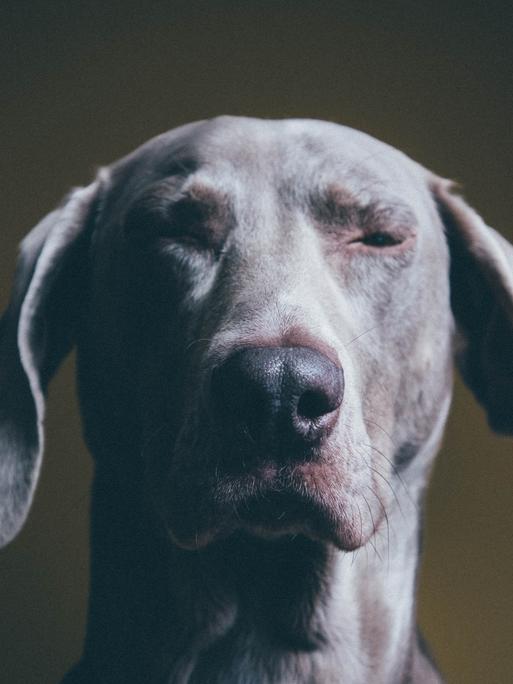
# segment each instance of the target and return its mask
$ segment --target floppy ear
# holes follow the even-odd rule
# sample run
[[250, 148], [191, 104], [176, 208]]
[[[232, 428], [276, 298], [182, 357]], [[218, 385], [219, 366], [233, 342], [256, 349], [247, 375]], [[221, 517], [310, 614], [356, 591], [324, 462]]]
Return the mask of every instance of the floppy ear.
[[83, 287], [78, 287], [84, 270], [86, 228], [94, 211], [100, 179], [87, 187], [74, 190], [63, 205], [45, 217], [27, 236], [22, 243], [10, 301], [7, 309], [0, 321], [0, 546], [6, 544], [18, 533], [26, 518], [33, 496], [41, 464], [43, 445], [44, 396], [47, 384], [62, 359], [71, 348], [77, 303], [76, 299], [82, 297]]
[[457, 360], [464, 379], [479, 401], [486, 408], [490, 425], [496, 431], [507, 434], [513, 434], [513, 246], [493, 229], [487, 226], [478, 214], [459, 196], [453, 193], [454, 184], [447, 180], [435, 179], [433, 189], [445, 227], [451, 256], [451, 302], [457, 326], [462, 336], [463, 346], [459, 351]]

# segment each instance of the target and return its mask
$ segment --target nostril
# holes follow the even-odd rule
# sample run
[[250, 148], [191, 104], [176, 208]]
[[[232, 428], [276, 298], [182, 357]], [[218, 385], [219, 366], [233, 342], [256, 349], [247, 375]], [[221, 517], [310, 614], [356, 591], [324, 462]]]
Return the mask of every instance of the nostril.
[[332, 406], [330, 399], [326, 394], [312, 390], [307, 390], [300, 398], [297, 407], [297, 415], [301, 418], [312, 420], [333, 411], [336, 407]]

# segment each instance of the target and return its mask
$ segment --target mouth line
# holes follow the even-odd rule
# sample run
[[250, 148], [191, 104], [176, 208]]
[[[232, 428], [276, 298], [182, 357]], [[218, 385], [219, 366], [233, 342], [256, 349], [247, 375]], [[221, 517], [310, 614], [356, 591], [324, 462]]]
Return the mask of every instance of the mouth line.
[[236, 508], [236, 517], [237, 523], [248, 532], [264, 537], [270, 537], [301, 533], [309, 537], [318, 536], [315, 532], [329, 527], [328, 522], [329, 514], [328, 509], [324, 510], [315, 500], [293, 489], [286, 489], [282, 490], [270, 490], [260, 496], [253, 496], [242, 502]]
[[193, 544], [180, 542], [173, 534], [174, 541], [189, 548], [197, 548], [208, 544], [217, 539], [226, 538], [241, 530], [251, 535], [264, 539], [301, 535], [313, 540], [331, 544], [344, 551], [351, 550], [360, 544], [348, 541], [346, 532], [351, 526], [351, 514], [347, 513], [344, 505], [337, 505], [336, 497], [324, 497], [321, 492], [308, 486], [296, 469], [270, 467], [263, 473], [228, 478], [218, 483], [211, 492], [214, 511], [200, 526], [201, 534], [195, 532]]

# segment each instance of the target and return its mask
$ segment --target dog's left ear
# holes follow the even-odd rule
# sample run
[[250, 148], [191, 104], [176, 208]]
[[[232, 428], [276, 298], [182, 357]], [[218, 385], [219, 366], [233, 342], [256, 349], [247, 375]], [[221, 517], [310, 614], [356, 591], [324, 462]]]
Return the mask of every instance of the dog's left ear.
[[450, 251], [451, 265], [450, 270], [451, 302], [455, 320], [463, 342], [457, 360], [462, 376], [481, 404], [486, 408], [490, 425], [495, 431], [513, 435], [513, 246], [493, 229], [486, 225], [479, 215], [459, 196], [454, 191], [454, 183], [437, 178], [432, 181], [432, 188], [445, 228]]
[[9, 542], [18, 532], [24, 523], [32, 500], [40, 469], [43, 447], [43, 424], [46, 387], [57, 367], [72, 346], [80, 303], [86, 287], [84, 280], [87, 259], [88, 227], [92, 224], [103, 174], [99, 173], [98, 179], [87, 187], [74, 190], [63, 204], [44, 218], [27, 236], [22, 243], [9, 305], [0, 322], [0, 546]]

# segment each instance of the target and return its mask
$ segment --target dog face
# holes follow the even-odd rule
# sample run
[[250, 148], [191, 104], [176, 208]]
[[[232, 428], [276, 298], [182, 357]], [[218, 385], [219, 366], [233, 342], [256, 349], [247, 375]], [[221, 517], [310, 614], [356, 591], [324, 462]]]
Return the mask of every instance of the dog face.
[[[302, 534], [350, 550], [365, 544], [379, 527], [393, 501], [395, 479], [404, 477], [413, 496], [420, 492], [449, 408], [455, 314], [464, 343], [461, 357], [466, 377], [499, 429], [512, 431], [511, 392], [503, 371], [510, 357], [488, 352], [511, 341], [512, 302], [511, 247], [483, 223], [443, 182], [397, 151], [363, 134], [330, 123], [223, 118], [184, 127], [160, 136], [103, 172], [94, 185], [73, 195], [63, 209], [71, 215], [36, 230], [25, 247], [18, 288], [4, 329], [16, 326], [20, 363], [12, 383], [25, 396], [22, 428], [10, 418], [11, 439], [39, 458], [41, 436], [35, 427], [43, 388], [73, 336], [77, 340], [80, 392], [87, 442], [98, 461], [121, 473], [131, 472], [163, 530], [182, 548], [199, 548], [241, 529], [263, 537]], [[46, 315], [46, 336], [42, 354], [36, 309]], [[20, 512], [30, 495], [16, 499]]]

